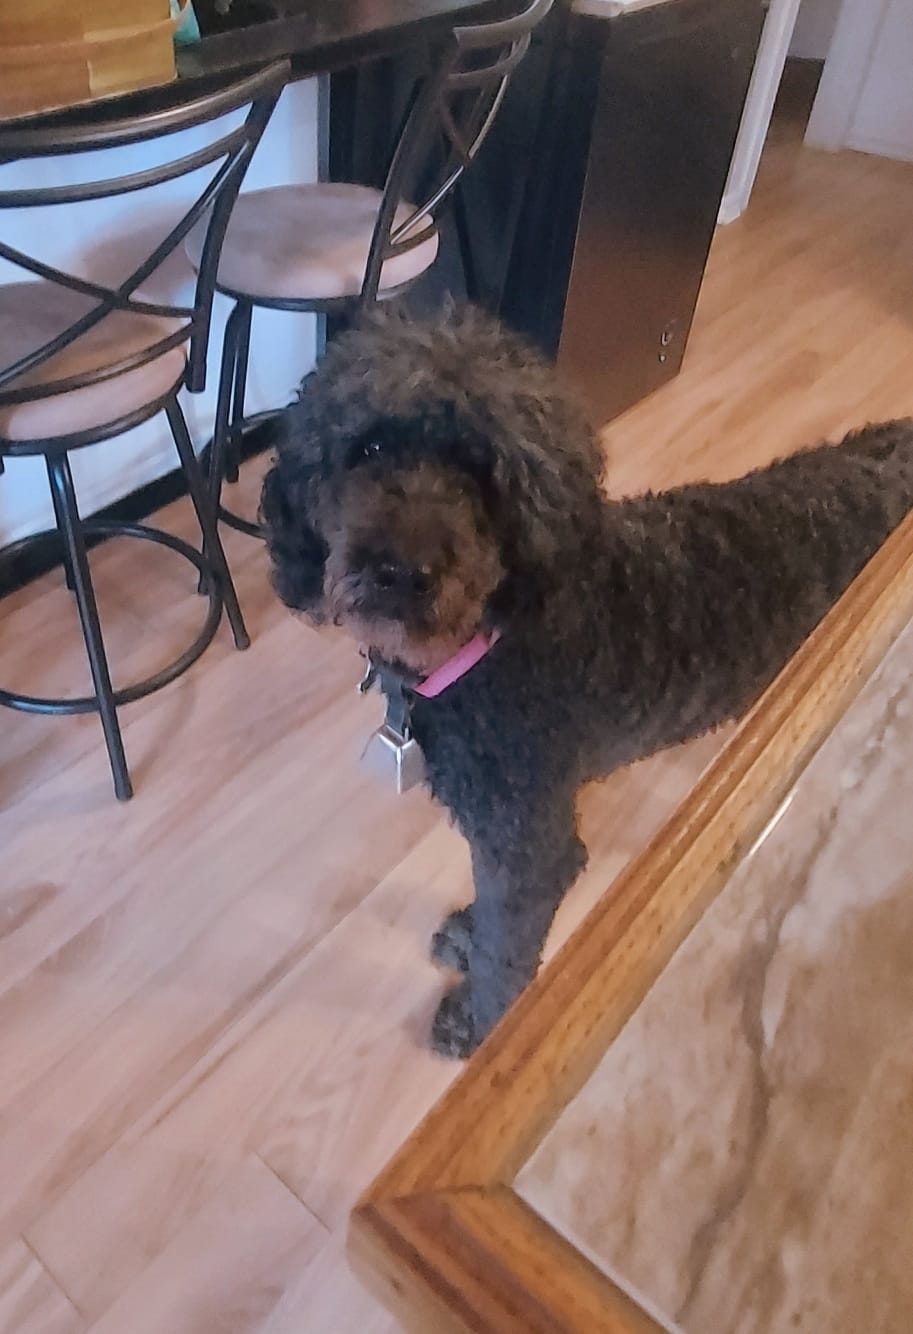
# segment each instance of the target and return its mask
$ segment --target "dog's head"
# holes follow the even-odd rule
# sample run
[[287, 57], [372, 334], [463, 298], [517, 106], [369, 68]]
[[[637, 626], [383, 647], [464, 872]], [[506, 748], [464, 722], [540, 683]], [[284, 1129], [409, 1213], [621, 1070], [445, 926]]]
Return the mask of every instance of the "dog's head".
[[572, 402], [560, 391], [549, 368], [526, 345], [477, 311], [451, 312], [434, 324], [417, 322], [388, 307], [336, 340], [288, 413], [277, 457], [265, 480], [262, 506], [277, 591], [289, 606], [347, 627], [360, 642], [420, 673], [432, 670], [483, 627], [499, 626], [541, 599], [555, 572], [582, 535], [599, 501], [602, 459], [594, 437]]

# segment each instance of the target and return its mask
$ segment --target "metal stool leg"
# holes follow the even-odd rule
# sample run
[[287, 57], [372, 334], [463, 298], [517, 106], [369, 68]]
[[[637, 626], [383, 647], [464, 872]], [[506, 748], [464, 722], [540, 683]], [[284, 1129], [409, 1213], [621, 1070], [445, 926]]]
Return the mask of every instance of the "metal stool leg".
[[[211, 504], [197, 458], [194, 452], [181, 407], [176, 399], [172, 399], [166, 409], [169, 422], [200, 526], [203, 540], [203, 550], [218, 581], [236, 647], [242, 650], [249, 647], [250, 642], [218, 531], [218, 512]], [[211, 467], [216, 463], [214, 437]]]
[[[60, 502], [55, 489], [52, 483], [51, 492], [57, 529], [63, 540], [64, 534], [64, 524]], [[65, 545], [64, 548], [63, 562], [66, 586], [69, 591], [75, 591], [75, 585], [71, 561]]]
[[252, 318], [252, 307], [247, 303], [239, 302], [237, 306], [237, 328], [235, 334], [235, 349], [233, 379], [233, 396], [226, 466], [226, 480], [233, 483], [238, 481], [241, 458], [242, 426], [244, 415], [244, 407], [248, 369]]
[[129, 800], [133, 792], [126, 761], [89, 567], [68, 459], [63, 455], [46, 457], [47, 470], [56, 513], [64, 539], [68, 564], [70, 569], [100, 717], [105, 737], [117, 798], [122, 801]]
[[230, 314], [226, 325], [223, 343], [219, 383], [212, 440], [209, 456], [207, 491], [210, 508], [217, 521], [222, 486], [226, 476], [230, 425], [230, 414], [233, 392], [236, 363], [237, 327], [237, 305]]
[[327, 316], [325, 312], [317, 312], [315, 316], [315, 361], [319, 363], [323, 358], [326, 352], [328, 337]]
[[[235, 306], [228, 318], [224, 332], [219, 380], [212, 438], [209, 450], [208, 469], [204, 482], [207, 503], [214, 517], [214, 523], [218, 527], [222, 487], [226, 477], [229, 446], [230, 415], [236, 359], [236, 314], [239, 307]], [[206, 577], [202, 574], [198, 580], [197, 591], [205, 595], [207, 588]]]
[[471, 303], [479, 303], [481, 298], [471, 240], [471, 236], [465, 198], [458, 183], [454, 193], [454, 218], [467, 298]]

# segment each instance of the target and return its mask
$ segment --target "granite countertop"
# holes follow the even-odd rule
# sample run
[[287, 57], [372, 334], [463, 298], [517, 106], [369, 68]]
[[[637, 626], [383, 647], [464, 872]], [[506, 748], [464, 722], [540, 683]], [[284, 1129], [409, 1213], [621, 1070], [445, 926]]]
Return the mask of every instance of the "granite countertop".
[[763, 837], [671, 961], [576, 1098], [571, 1101], [517, 1179], [516, 1187], [532, 1206], [658, 1318], [664, 1329], [696, 1334], [908, 1334], [913, 1327], [913, 1116], [913, 633], [910, 627], [899, 640], [805, 772]]

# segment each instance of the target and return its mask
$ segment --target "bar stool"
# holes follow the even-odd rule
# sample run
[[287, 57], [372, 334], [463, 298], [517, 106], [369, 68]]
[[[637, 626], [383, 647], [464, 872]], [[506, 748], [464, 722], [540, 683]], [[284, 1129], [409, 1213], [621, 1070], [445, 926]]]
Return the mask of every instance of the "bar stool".
[[[171, 155], [161, 165], [99, 177], [95, 160], [87, 160], [91, 178], [77, 183], [0, 190], [0, 211], [99, 200], [144, 190], [210, 167], [208, 183], [165, 238], [117, 288], [91, 282], [50, 265], [0, 241], [0, 257], [31, 276], [29, 280], [0, 286], [0, 472], [4, 457], [44, 457], [55, 512], [56, 529], [23, 539], [16, 547], [53, 540], [61, 544], [67, 583], [74, 593], [94, 686], [92, 696], [48, 699], [0, 689], [0, 704], [20, 711], [62, 715], [99, 713], [118, 799], [133, 795], [117, 714], [118, 707], [164, 687], [197, 660], [214, 637], [225, 609], [237, 649], [250, 643], [178, 397], [181, 387], [197, 393], [205, 387], [206, 356], [216, 272], [229, 215], [243, 177], [288, 75], [287, 65], [280, 64], [190, 100], [171, 94], [165, 106], [112, 121], [89, 115], [80, 121], [0, 129], [0, 163], [19, 162], [161, 140]], [[153, 675], [116, 691], [112, 685], [86, 551], [86, 537], [128, 536], [168, 547], [195, 566], [209, 603], [203, 629], [178, 658]], [[81, 519], [68, 460], [72, 452], [120, 435], [164, 410], [202, 533], [201, 550], [152, 526]], [[143, 288], [199, 221], [204, 228], [192, 306], [172, 305], [143, 296]], [[247, 110], [235, 128], [217, 127], [210, 143], [193, 150], [171, 136]]]
[[[208, 480], [211, 503], [225, 523], [251, 536], [263, 536], [259, 525], [227, 510], [220, 501], [224, 481], [237, 481], [253, 308], [260, 307], [350, 320], [373, 301], [390, 299], [408, 291], [436, 260], [439, 242], [438, 225], [442, 210], [491, 129], [511, 75], [528, 49], [532, 32], [548, 13], [554, 0], [534, 0], [521, 13], [503, 20], [456, 28], [418, 88], [397, 141], [382, 191], [356, 184], [326, 183], [279, 187], [246, 193], [239, 198], [228, 226], [217, 277], [217, 289], [235, 301], [226, 327]], [[185, 248], [195, 266], [201, 263], [205, 232], [200, 225], [189, 236]], [[409, 189], [419, 177], [432, 180], [421, 204], [409, 202]]]

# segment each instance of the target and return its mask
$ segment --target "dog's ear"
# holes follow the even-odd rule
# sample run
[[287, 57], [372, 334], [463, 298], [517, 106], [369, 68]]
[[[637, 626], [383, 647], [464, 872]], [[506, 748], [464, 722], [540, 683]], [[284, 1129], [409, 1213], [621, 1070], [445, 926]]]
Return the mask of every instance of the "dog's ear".
[[316, 503], [319, 484], [320, 457], [316, 444], [288, 437], [280, 440], [278, 452], [264, 479], [260, 509], [260, 515], [272, 564], [272, 582], [279, 596], [291, 608], [307, 612], [314, 621], [321, 621], [324, 584], [324, 570], [328, 549], [316, 523]]
[[396, 385], [397, 398], [413, 403], [402, 409], [403, 416], [446, 406], [454, 418], [457, 436], [484, 443], [489, 498], [508, 561], [519, 579], [545, 577], [562, 555], [589, 538], [601, 521], [604, 456], [582, 405], [571, 388], [559, 380], [553, 366], [525, 340], [476, 308], [453, 309], [435, 324], [409, 328], [394, 324], [393, 350], [402, 362], [408, 353], [408, 375], [393, 375], [396, 365], [388, 365], [384, 383]]
[[596, 438], [574, 400], [555, 387], [551, 372], [538, 379], [534, 392], [517, 394], [508, 413], [489, 432], [492, 459], [491, 474], [498, 526], [510, 563], [520, 577], [543, 578], [568, 551], [592, 533], [602, 506], [601, 480], [605, 462]]

